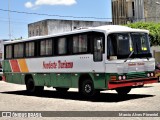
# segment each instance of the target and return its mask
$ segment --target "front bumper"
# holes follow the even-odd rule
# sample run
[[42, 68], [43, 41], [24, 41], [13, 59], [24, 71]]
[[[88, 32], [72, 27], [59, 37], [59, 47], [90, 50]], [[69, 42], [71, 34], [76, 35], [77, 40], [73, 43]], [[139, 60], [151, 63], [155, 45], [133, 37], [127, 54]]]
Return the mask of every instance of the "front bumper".
[[158, 83], [158, 81], [157, 77], [153, 77], [149, 78], [143, 78], [133, 79], [123, 80], [109, 81], [108, 84], [108, 89], [111, 89], [109, 90], [118, 88], [123, 87], [130, 87], [141, 86], [145, 84]]

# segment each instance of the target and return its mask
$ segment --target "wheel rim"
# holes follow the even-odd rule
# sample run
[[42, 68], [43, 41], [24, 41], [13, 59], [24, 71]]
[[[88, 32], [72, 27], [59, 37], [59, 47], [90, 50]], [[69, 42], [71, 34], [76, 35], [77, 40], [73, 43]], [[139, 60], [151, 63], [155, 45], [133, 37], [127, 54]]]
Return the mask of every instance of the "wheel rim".
[[86, 84], [85, 87], [85, 91], [86, 93], [90, 93], [92, 90], [92, 86], [90, 84]]

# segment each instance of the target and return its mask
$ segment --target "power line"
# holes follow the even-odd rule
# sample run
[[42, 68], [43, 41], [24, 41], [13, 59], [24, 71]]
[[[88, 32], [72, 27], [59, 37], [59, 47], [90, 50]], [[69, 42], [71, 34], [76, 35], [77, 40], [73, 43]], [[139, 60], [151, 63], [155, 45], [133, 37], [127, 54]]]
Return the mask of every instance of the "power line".
[[51, 14], [53, 15], [50, 14], [38, 13], [25, 12], [12, 10], [0, 9], [0, 11], [9, 12], [17, 13], [22, 14], [27, 14], [34, 15], [47, 16], [61, 17], [70, 18], [78, 18], [91, 19], [112, 19], [110, 18], [106, 18], [92, 17], [83, 17], [73, 16], [69, 16], [55, 15]]
[[10, 0], [8, 0], [8, 16], [9, 28], [9, 38], [11, 41], [11, 29], [10, 16]]
[[20, 11], [11, 10], [1, 9], [0, 10], [0, 11], [9, 12], [21, 14], [35, 15], [44, 16], [49, 16], [52, 17], [50, 16], [54, 17], [52, 16], [57, 17], [74, 18], [79, 18], [84, 19], [82, 18], [86, 19], [90, 19], [88, 18], [93, 19], [99, 19], [108, 20], [106, 19], [110, 20], [115, 19], [113, 20], [120, 19], [127, 19], [142, 20], [149, 19], [160, 18], [160, 17], [152, 17], [138, 18], [131, 18], [127, 17], [121, 18], [122, 17], [111, 18], [107, 18], [103, 17], [105, 18], [101, 17], [103, 18], [97, 17], [85, 17], [71, 16], [66, 16], [51, 14], [37, 13], [26, 12]]

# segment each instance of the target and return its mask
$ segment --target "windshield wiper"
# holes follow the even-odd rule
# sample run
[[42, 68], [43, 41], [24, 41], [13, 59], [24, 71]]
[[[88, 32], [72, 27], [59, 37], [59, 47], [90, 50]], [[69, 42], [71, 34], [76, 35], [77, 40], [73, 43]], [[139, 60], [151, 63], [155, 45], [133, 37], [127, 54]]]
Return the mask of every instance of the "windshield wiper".
[[123, 62], [127, 62], [128, 59], [133, 55], [134, 51], [133, 51], [129, 54], [128, 58]]

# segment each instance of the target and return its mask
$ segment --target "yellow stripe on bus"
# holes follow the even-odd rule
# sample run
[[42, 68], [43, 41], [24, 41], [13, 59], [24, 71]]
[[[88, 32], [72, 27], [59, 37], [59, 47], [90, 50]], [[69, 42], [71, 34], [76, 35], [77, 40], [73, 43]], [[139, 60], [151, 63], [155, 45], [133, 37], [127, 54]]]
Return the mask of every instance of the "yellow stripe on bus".
[[19, 59], [18, 62], [22, 73], [23, 72], [29, 72], [26, 62], [26, 60], [24, 59]]

